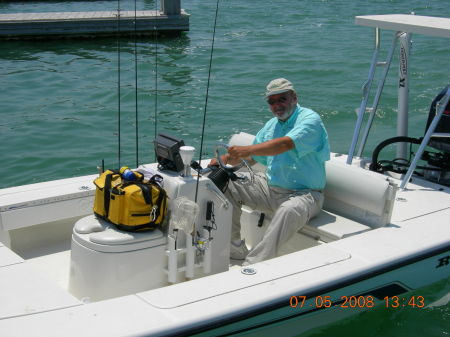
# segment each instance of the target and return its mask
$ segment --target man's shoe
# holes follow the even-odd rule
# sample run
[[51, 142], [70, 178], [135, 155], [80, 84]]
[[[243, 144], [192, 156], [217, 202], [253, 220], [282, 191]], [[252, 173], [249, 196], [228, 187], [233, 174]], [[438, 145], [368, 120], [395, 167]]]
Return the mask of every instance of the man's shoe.
[[231, 242], [230, 247], [230, 258], [236, 260], [245, 260], [246, 256], [248, 255], [249, 251], [245, 243], [245, 240], [241, 240], [240, 245], [236, 245], [235, 243]]

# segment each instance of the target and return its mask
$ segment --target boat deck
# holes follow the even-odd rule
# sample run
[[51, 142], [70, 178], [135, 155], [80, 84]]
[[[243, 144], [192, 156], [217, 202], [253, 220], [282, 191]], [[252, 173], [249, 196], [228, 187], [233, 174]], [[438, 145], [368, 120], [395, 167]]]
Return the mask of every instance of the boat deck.
[[60, 287], [68, 292], [69, 286], [70, 258], [70, 249], [60, 250], [55, 246], [53, 247], [48, 247], [45, 251], [41, 250], [38, 252], [30, 252], [31, 254], [35, 253], [44, 253], [41, 255], [37, 255], [27, 260], [27, 263], [33, 268], [41, 274], [44, 275]]

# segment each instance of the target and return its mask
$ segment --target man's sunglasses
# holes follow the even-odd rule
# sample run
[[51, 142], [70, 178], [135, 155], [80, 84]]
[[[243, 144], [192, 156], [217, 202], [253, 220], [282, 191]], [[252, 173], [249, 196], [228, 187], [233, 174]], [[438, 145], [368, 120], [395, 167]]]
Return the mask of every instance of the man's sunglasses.
[[267, 100], [267, 101], [269, 105], [273, 105], [277, 103], [284, 103], [289, 99], [285, 96], [283, 96], [277, 99], [272, 98]]

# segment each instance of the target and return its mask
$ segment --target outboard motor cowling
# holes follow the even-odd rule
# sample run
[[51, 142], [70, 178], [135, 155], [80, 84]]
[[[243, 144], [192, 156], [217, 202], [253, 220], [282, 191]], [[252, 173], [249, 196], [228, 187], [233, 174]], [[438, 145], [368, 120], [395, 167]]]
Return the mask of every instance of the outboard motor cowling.
[[[446, 133], [450, 134], [450, 101], [446, 107], [434, 131], [436, 133]], [[450, 137], [434, 137], [430, 139], [428, 146], [432, 147], [438, 150], [443, 151], [450, 153]], [[433, 101], [431, 105], [427, 122], [425, 132], [426, 133], [437, 111], [436, 110], [437, 103], [441, 100], [450, 86], [450, 84], [439, 93]]]

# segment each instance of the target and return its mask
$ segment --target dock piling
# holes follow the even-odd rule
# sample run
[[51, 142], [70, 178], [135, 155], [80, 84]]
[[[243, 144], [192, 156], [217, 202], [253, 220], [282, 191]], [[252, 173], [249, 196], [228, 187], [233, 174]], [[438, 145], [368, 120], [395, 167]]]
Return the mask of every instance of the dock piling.
[[161, 0], [161, 12], [165, 15], [180, 15], [181, 13], [181, 0]]

